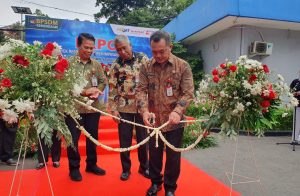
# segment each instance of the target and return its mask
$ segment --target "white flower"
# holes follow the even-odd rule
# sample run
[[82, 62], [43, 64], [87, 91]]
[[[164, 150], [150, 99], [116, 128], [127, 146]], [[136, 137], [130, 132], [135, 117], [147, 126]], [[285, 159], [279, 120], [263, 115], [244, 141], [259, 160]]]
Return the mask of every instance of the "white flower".
[[241, 103], [237, 103], [236, 109], [239, 111], [244, 111], [244, 105]]
[[72, 91], [74, 96], [77, 97], [81, 95], [79, 94], [81, 94], [83, 90], [86, 86], [88, 83], [88, 81], [84, 79], [83, 80], [76, 84], [74, 84], [73, 89]]
[[264, 90], [263, 92], [264, 96], [269, 96], [270, 91], [268, 90]]
[[262, 86], [261, 83], [257, 82], [253, 85], [253, 89], [252, 87], [251, 92], [252, 95], [256, 95], [260, 94], [262, 90]]
[[281, 74], [277, 74], [278, 79], [282, 81], [284, 81], [284, 79], [282, 75]]
[[234, 115], [238, 114], [240, 112], [236, 109], [234, 109], [232, 113]]
[[249, 106], [253, 104], [251, 102], [247, 102], [246, 105], [247, 106]]
[[252, 87], [252, 85], [246, 80], [244, 80], [243, 83], [244, 88], [247, 89], [251, 89]]
[[29, 100], [22, 101], [22, 100], [20, 101], [16, 100], [12, 103], [15, 107], [17, 112], [21, 113], [25, 112], [32, 113], [34, 111], [35, 105], [34, 103], [29, 101]]
[[36, 46], [39, 46], [43, 43], [41, 42], [36, 40], [32, 42], [34, 43], [33, 44]]
[[54, 45], [56, 49], [62, 50], [62, 48], [58, 43], [54, 42], [53, 41], [53, 45]]
[[19, 122], [18, 121], [18, 117], [17, 113], [12, 110], [5, 110], [7, 109], [3, 110], [3, 117], [2, 115], [3, 120], [9, 123], [10, 124]]
[[8, 109], [11, 105], [12, 104], [9, 104], [8, 100], [6, 100], [0, 99], [0, 110]]
[[16, 47], [20, 46], [21, 47], [25, 47], [29, 44], [24, 43], [24, 42], [19, 40], [9, 39], [4, 45], [0, 46], [0, 61], [5, 58], [9, 56], [10, 55], [12, 55], [12, 50]]
[[77, 84], [75, 84], [72, 93], [73, 91], [73, 95], [76, 97], [79, 97], [82, 92], [84, 88], [81, 86]]
[[220, 94], [221, 97], [225, 97], [226, 95], [224, 91], [221, 91]]
[[283, 119], [285, 117], [289, 114], [287, 113], [283, 113], [282, 116]]
[[291, 100], [290, 101], [292, 106], [294, 106], [294, 107], [298, 106], [299, 102], [298, 101], [295, 97], [291, 97]]
[[199, 91], [201, 92], [205, 92], [208, 88], [208, 82], [207, 82], [204, 80], [203, 79], [200, 83], [199, 87]]

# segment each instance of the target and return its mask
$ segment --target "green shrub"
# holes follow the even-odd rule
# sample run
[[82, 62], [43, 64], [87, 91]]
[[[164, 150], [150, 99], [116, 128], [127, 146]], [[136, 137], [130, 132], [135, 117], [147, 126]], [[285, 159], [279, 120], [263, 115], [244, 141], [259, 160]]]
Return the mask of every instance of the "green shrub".
[[[197, 139], [199, 135], [203, 134], [202, 124], [199, 122], [195, 122], [195, 123], [188, 125], [185, 129], [183, 137], [183, 147], [186, 147], [194, 143]], [[206, 135], [208, 136], [203, 137], [199, 143], [194, 147], [197, 148], [202, 148], [202, 149], [216, 146], [217, 145], [217, 141], [216, 138], [210, 135]]]

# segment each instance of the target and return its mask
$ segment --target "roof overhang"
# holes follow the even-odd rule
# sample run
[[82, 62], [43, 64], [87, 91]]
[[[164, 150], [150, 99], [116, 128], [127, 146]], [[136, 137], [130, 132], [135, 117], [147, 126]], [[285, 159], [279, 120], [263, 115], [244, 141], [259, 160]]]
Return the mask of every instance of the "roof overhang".
[[244, 0], [198, 0], [193, 3], [163, 28], [165, 30], [176, 35], [176, 41], [188, 41], [198, 39], [203, 39], [223, 30], [238, 25], [248, 25], [258, 27], [281, 29], [299, 30], [300, 18], [300, 0]]
[[216, 34], [224, 30], [237, 27], [254, 28], [258, 27], [265, 28], [281, 29], [292, 30], [300, 31], [300, 23], [283, 21], [252, 18], [240, 17], [232, 16], [228, 16], [208, 26], [181, 40], [182, 42], [186, 44], [190, 44], [204, 39]]

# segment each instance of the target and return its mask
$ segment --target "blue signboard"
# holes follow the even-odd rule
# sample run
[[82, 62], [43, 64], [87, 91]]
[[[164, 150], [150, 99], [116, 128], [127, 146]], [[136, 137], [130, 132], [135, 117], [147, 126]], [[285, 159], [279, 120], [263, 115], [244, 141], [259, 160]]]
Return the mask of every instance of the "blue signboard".
[[[35, 41], [39, 41], [43, 43], [51, 42], [55, 42], [62, 46], [62, 55], [66, 57], [75, 55], [77, 51], [76, 44], [76, 38], [81, 33], [90, 33], [96, 38], [94, 53], [92, 57], [96, 59], [101, 63], [107, 64], [111, 64], [118, 56], [113, 44], [113, 40], [116, 35], [127, 35], [129, 38], [133, 48], [133, 51], [145, 53], [149, 58], [152, 56], [149, 43], [149, 38], [152, 33], [158, 29], [128, 26], [108, 24], [89, 22], [76, 21], [42, 17], [30, 16], [26, 16], [25, 21], [26, 34], [25, 37], [26, 42], [31, 44]], [[106, 88], [105, 95], [100, 98], [107, 102], [108, 87]]]
[[52, 42], [56, 42], [62, 46], [62, 54], [67, 57], [74, 55], [77, 51], [76, 46], [76, 38], [79, 34], [84, 32], [92, 34], [96, 39], [95, 48], [93, 58], [96, 58], [100, 63], [109, 64], [118, 57], [114, 47], [113, 40], [116, 35], [124, 34], [128, 36], [132, 44], [134, 51], [140, 52], [144, 52], [148, 57], [152, 56], [149, 44], [149, 38], [152, 33], [158, 29], [136, 27], [119, 25], [77, 21], [31, 16], [26, 16], [26, 20], [25, 24], [26, 30], [26, 42], [31, 43], [36, 40], [43, 43]]

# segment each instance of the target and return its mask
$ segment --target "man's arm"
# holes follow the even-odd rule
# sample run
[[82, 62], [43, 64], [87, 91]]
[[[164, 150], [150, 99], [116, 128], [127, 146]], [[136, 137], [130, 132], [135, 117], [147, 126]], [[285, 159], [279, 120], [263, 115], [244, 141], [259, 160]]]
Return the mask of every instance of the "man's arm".
[[181, 79], [180, 87], [182, 92], [181, 93], [181, 97], [180, 97], [174, 110], [172, 111], [177, 113], [181, 116], [185, 113], [186, 109], [189, 105], [192, 100], [193, 100], [194, 96], [194, 85], [192, 72], [190, 66], [187, 64], [183, 72]]
[[140, 69], [139, 77], [139, 81], [138, 85], [136, 89], [136, 101], [138, 110], [141, 115], [142, 115], [146, 112], [149, 112], [148, 107], [148, 83], [146, 64], [143, 64]]

